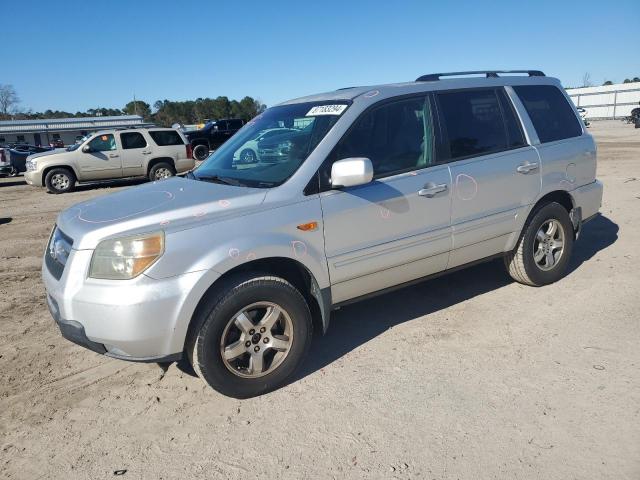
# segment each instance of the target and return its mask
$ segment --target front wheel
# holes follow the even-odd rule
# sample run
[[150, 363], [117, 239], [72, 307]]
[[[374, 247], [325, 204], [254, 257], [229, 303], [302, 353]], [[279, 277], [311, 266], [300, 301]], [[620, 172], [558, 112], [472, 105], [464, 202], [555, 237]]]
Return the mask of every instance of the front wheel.
[[540, 207], [526, 224], [515, 249], [505, 257], [505, 264], [509, 273], [514, 280], [527, 285], [536, 286], [542, 286], [555, 282], [560, 279], [566, 274], [572, 251], [574, 240], [573, 225], [566, 209], [555, 201]]
[[72, 171], [66, 168], [55, 168], [47, 172], [45, 179], [45, 186], [50, 193], [58, 194], [70, 192], [75, 188], [76, 178]]
[[18, 171], [15, 167], [11, 166], [11, 168], [7, 175], [10, 177], [15, 177], [17, 176], [19, 172]]
[[236, 398], [247, 398], [266, 393], [284, 385], [301, 363], [310, 345], [312, 333], [312, 323], [310, 311], [304, 298], [298, 290], [283, 278], [254, 274], [249, 274], [230, 279], [217, 295], [212, 295], [196, 319], [187, 352], [196, 373], [210, 386], [221, 393]]

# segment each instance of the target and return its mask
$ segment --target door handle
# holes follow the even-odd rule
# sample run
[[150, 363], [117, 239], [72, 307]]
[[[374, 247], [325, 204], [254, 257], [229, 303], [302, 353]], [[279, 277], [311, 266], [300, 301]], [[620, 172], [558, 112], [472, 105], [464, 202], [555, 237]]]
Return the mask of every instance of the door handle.
[[142, 151], [141, 153], [144, 155], [148, 155], [152, 153], [153, 152], [147, 151]]
[[538, 163], [532, 163], [526, 162], [526, 163], [519, 165], [516, 169], [518, 173], [522, 173], [525, 174], [538, 169]]
[[418, 191], [418, 195], [429, 198], [433, 197], [437, 194], [446, 191], [448, 187], [447, 184], [435, 184], [431, 182], [425, 184], [423, 189]]
[[109, 154], [109, 157], [112, 158], [117, 158], [120, 156], [116, 154]]

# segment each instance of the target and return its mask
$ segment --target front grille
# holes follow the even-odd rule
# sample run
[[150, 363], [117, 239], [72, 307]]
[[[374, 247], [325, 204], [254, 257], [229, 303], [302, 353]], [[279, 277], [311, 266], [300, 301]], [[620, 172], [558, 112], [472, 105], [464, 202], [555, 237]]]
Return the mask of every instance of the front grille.
[[53, 231], [47, 246], [45, 254], [45, 263], [49, 272], [58, 280], [61, 278], [73, 244], [73, 240], [65, 234], [56, 226]]

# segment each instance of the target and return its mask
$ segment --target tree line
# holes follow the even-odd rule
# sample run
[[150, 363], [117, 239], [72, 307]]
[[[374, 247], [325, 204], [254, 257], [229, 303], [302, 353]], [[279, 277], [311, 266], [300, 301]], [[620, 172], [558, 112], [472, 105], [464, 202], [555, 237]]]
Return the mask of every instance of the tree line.
[[183, 101], [157, 100], [152, 106], [146, 102], [139, 100], [129, 102], [122, 108], [92, 108], [82, 112], [71, 112], [49, 109], [42, 112], [20, 111], [18, 107], [20, 100], [12, 85], [0, 85], [0, 120], [6, 120], [85, 117], [129, 115], [137, 114], [143, 117], [146, 122], [153, 123], [159, 126], [170, 126], [176, 123], [187, 125], [202, 123], [209, 119], [232, 118], [251, 119], [264, 111], [267, 107], [254, 97], [247, 96], [240, 100], [231, 100], [225, 96], [219, 96], [215, 98], [200, 98]]

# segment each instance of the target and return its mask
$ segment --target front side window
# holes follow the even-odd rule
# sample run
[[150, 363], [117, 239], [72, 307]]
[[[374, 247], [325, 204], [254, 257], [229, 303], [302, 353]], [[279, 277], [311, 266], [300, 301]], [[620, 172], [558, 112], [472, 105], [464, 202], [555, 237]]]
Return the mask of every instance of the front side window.
[[336, 102], [330, 105], [314, 102], [302, 103], [272, 107], [249, 122], [210, 156], [193, 174], [196, 179], [262, 188], [269, 188], [282, 184], [298, 169], [348, 107], [346, 103]]
[[113, 134], [102, 134], [104, 135], [99, 135], [93, 138], [88, 144], [92, 152], [96, 152], [109, 151], [116, 150], [116, 146], [115, 139]]
[[514, 86], [513, 88], [523, 103], [529, 115], [541, 143], [550, 142], [580, 136], [582, 133], [582, 129], [572, 108], [563, 94], [557, 87], [550, 85], [529, 85], [525, 86]]
[[123, 149], [131, 149], [146, 148], [147, 144], [142, 134], [138, 132], [129, 132], [120, 134], [122, 146]]
[[434, 163], [433, 146], [433, 126], [430, 105], [426, 96], [389, 103], [376, 107], [362, 115], [340, 141], [334, 150], [323, 175], [323, 183], [326, 183], [331, 164], [337, 160], [355, 157], [365, 157], [371, 160], [374, 172], [374, 178], [379, 178], [426, 167]]

